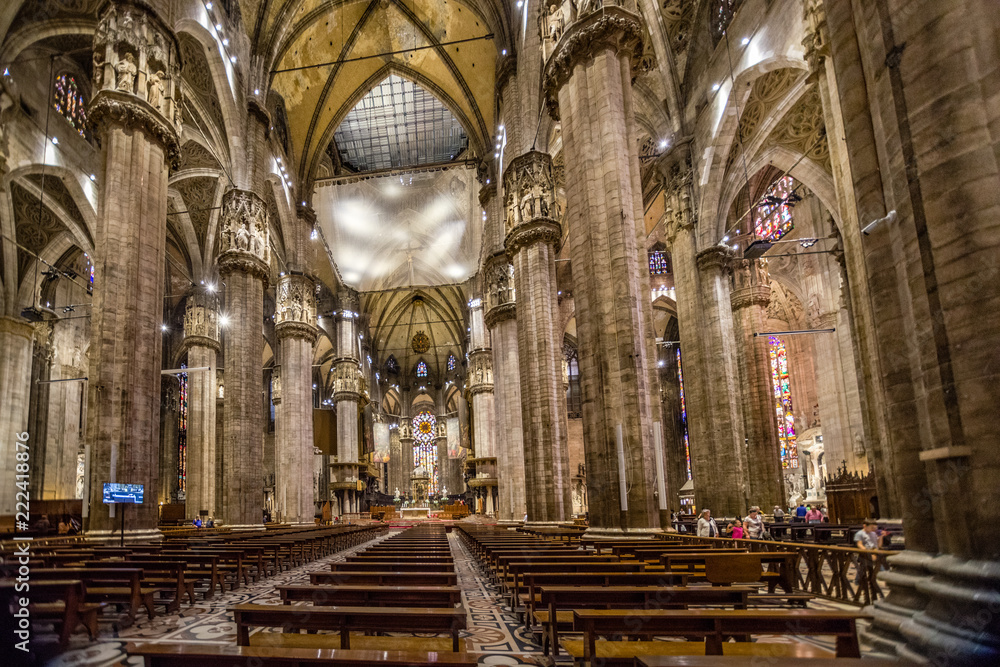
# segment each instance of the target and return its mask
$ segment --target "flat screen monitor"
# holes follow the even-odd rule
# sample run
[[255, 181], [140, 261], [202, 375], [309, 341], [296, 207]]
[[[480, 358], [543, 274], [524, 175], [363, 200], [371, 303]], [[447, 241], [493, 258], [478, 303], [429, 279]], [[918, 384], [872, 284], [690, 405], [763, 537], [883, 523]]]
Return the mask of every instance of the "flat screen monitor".
[[140, 484], [104, 483], [103, 488], [103, 503], [107, 504], [118, 503], [124, 503], [143, 504], [144, 486]]

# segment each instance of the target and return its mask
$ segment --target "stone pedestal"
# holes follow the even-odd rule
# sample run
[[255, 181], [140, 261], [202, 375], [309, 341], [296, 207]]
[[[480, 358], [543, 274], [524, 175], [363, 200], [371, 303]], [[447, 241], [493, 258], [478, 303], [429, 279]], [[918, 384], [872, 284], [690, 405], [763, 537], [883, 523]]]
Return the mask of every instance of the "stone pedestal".
[[514, 278], [517, 294], [517, 326], [520, 369], [522, 423], [525, 447], [525, 490], [528, 520], [533, 523], [563, 522], [570, 518], [572, 510], [564, 413], [565, 403], [561, 380], [561, 333], [555, 330], [556, 295], [555, 258], [560, 238], [560, 225], [554, 218], [554, 198], [550, 155], [530, 152], [512, 160], [504, 176], [504, 207], [508, 232], [505, 241], [505, 248], [514, 268]]
[[315, 467], [312, 411], [313, 407], [313, 347], [318, 337], [313, 281], [306, 276], [296, 274], [280, 277], [276, 290], [275, 333], [279, 341], [281, 368], [281, 403], [276, 405], [275, 446], [277, 510], [282, 521], [297, 524], [312, 524], [315, 516], [315, 506], [313, 476]]
[[259, 526], [263, 515], [264, 493], [263, 439], [264, 423], [262, 409], [263, 375], [261, 367], [263, 350], [263, 297], [268, 278], [268, 268], [270, 257], [267, 205], [256, 193], [232, 188], [224, 195], [221, 222], [221, 253], [218, 259], [219, 272], [225, 285], [224, 311], [229, 319], [223, 342], [226, 380], [223, 419], [224, 433], [222, 507], [217, 509], [224, 524], [231, 526]]
[[203, 292], [188, 297], [185, 314], [185, 338], [184, 345], [187, 349], [188, 368], [207, 369], [188, 372], [187, 474], [185, 508], [186, 518], [194, 520], [205, 510], [210, 518], [216, 514], [216, 495], [215, 477], [216, 453], [217, 356], [220, 351], [218, 316], [218, 300], [214, 294]]
[[603, 11], [582, 18], [569, 27], [546, 66], [544, 84], [550, 111], [560, 119], [566, 166], [567, 225], [573, 268], [573, 295], [576, 312], [583, 415], [590, 525], [594, 531], [607, 532], [658, 530], [660, 522], [655, 495], [657, 474], [653, 464], [653, 424], [661, 420], [652, 353], [648, 269], [639, 262], [647, 256], [639, 241], [643, 210], [631, 83], [631, 61], [642, 32], [637, 15], [609, 5]]
[[741, 391], [743, 419], [747, 442], [748, 491], [750, 502], [768, 512], [775, 506], [785, 507], [788, 503], [785, 493], [776, 418], [776, 406], [772, 384], [768, 337], [753, 334], [766, 331], [767, 307], [770, 300], [770, 287], [766, 267], [762, 260], [739, 260], [733, 267], [733, 290], [730, 295], [738, 353], [738, 366]]

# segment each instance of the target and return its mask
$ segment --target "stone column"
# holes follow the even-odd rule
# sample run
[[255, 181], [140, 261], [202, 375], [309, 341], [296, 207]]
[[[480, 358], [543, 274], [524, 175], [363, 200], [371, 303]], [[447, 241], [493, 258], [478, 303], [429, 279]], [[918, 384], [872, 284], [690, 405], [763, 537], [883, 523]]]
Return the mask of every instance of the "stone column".
[[74, 364], [78, 361], [72, 358], [73, 343], [69, 341], [78, 334], [71, 322], [54, 321], [52, 336], [56, 353], [51, 365], [50, 379], [69, 380], [50, 384], [45, 417], [47, 424], [45, 430], [44, 467], [42, 499], [67, 499], [76, 497], [77, 464], [80, 447], [80, 426], [86, 382], [72, 379], [86, 376], [87, 371]]
[[216, 512], [215, 500], [216, 496], [215, 480], [216, 450], [216, 404], [218, 392], [216, 381], [217, 357], [221, 350], [219, 339], [218, 300], [215, 295], [206, 291], [191, 295], [187, 300], [184, 324], [184, 346], [187, 350], [188, 368], [197, 369], [208, 369], [188, 372], [187, 475], [185, 509], [186, 518], [191, 519], [197, 518], [202, 510], [208, 511], [208, 516], [214, 517]]
[[147, 7], [124, 2], [107, 4], [95, 33], [94, 56], [101, 74], [88, 114], [102, 141], [103, 171], [98, 178], [99, 206], [95, 239], [95, 275], [91, 327], [87, 443], [91, 446], [88, 530], [96, 537], [108, 536], [120, 527], [115, 505], [102, 505], [103, 482], [142, 484], [145, 488], [145, 503], [126, 509], [126, 531], [139, 538], [155, 535], [158, 518], [156, 502], [159, 474], [155, 466], [159, 444], [160, 369], [161, 362], [168, 167], [177, 157], [180, 114], [172, 82], [177, 73], [178, 50], [174, 34]]
[[400, 474], [398, 487], [402, 498], [411, 493], [412, 485], [412, 474], [414, 467], [414, 462], [412, 428], [410, 421], [408, 417], [404, 417], [401, 421], [398, 429], [399, 437], [401, 459], [400, 470]]
[[496, 431], [496, 420], [492, 363], [493, 355], [483, 317], [484, 306], [482, 298], [477, 296], [470, 301], [470, 351], [468, 360], [467, 387], [472, 416], [472, 440], [474, 455], [474, 478], [468, 483], [472, 489], [485, 488], [490, 509], [487, 513], [492, 515], [494, 510], [492, 501], [497, 485], [497, 456], [495, 435]]
[[[489, 256], [483, 266], [485, 281], [485, 304], [484, 323], [490, 333], [494, 379], [495, 441], [498, 459], [499, 520], [504, 521], [521, 521], [525, 513], [524, 447], [522, 425], [519, 357], [517, 345], [516, 300], [512, 266], [504, 253], [500, 252]], [[487, 199], [487, 225], [496, 224], [502, 228], [496, 197], [491, 194]]]
[[314, 484], [313, 391], [313, 347], [318, 337], [313, 281], [303, 274], [287, 274], [279, 279], [276, 289], [275, 333], [280, 345], [281, 403], [276, 405], [275, 444], [276, 478], [276, 499], [282, 521], [301, 524], [312, 524], [315, 514]]
[[572, 512], [565, 420], [561, 413], [565, 411], [561, 379], [561, 342], [555, 329], [556, 297], [555, 258], [560, 240], [560, 225], [549, 215], [554, 215], [554, 198], [550, 155], [529, 151], [512, 161], [504, 175], [504, 204], [508, 232], [505, 241], [505, 248], [514, 268], [514, 278], [517, 294], [517, 323], [522, 409], [525, 449], [525, 483], [528, 520], [532, 523], [553, 523], [568, 520]]
[[767, 307], [770, 300], [770, 282], [764, 260], [735, 261], [733, 274], [734, 288], [730, 295], [738, 353], [739, 380], [741, 392], [743, 421], [747, 440], [747, 469], [749, 501], [768, 513], [774, 506], [785, 506], [787, 502], [782, 473], [782, 465], [776, 418], [776, 407], [772, 384], [768, 337], [753, 334], [766, 331]]
[[736, 385], [738, 374], [733, 356], [734, 338], [728, 279], [723, 270], [729, 255], [724, 248], [710, 249], [701, 255], [697, 254], [694, 227], [696, 216], [692, 204], [692, 174], [689, 147], [686, 143], [677, 143], [661, 160], [660, 168], [664, 175], [669, 219], [666, 231], [674, 268], [691, 461], [697, 509], [710, 509], [715, 517], [737, 516], [747, 509], [744, 439]]
[[223, 343], [226, 381], [223, 414], [224, 430], [222, 507], [217, 509], [224, 523], [230, 526], [259, 526], [262, 520], [264, 496], [264, 455], [263, 448], [264, 426], [260, 400], [263, 393], [262, 355], [263, 351], [263, 296], [267, 282], [270, 257], [268, 215], [265, 201], [252, 191], [231, 188], [224, 196], [221, 223], [221, 253], [218, 258], [219, 271], [225, 286], [224, 311], [229, 320]]
[[341, 299], [344, 309], [335, 313], [337, 335], [336, 346], [336, 356], [333, 363], [333, 371], [335, 375], [333, 397], [337, 412], [337, 461], [331, 464], [331, 480], [330, 487], [341, 499], [342, 513], [353, 513], [357, 511], [357, 484], [359, 477], [359, 406], [363, 389], [363, 379], [360, 366], [357, 326], [357, 297], [352, 293]]
[[[20, 318], [5, 316], [0, 318], [0, 393], [4, 398], [0, 403], [0, 427], [5, 435], [0, 440], [0, 454], [3, 458], [5, 473], [0, 481], [0, 513], [11, 516], [15, 515], [16, 482], [27, 481], [31, 462], [27, 460], [31, 435], [28, 431], [28, 422], [33, 330], [32, 325]], [[24, 443], [25, 447], [18, 447], [18, 443]], [[18, 458], [17, 453], [25, 454]], [[22, 479], [17, 475], [25, 475]]]
[[612, 534], [659, 531], [660, 521], [655, 495], [656, 483], [653, 444], [653, 423], [661, 421], [652, 353], [648, 269], [639, 263], [646, 253], [638, 243], [637, 230], [642, 224], [642, 201], [631, 85], [631, 59], [641, 37], [639, 17], [618, 7], [609, 7], [581, 18], [568, 29], [546, 67], [544, 84], [550, 113], [560, 118], [566, 166], [567, 224], [574, 271], [573, 292], [577, 318], [584, 434], [591, 533]]

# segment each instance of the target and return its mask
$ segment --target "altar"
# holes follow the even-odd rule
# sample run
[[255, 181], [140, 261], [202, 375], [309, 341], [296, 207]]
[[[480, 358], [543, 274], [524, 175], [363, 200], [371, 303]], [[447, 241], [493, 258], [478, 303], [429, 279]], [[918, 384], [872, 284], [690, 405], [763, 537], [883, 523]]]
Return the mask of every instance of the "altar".
[[404, 519], [415, 519], [428, 518], [429, 508], [425, 507], [408, 507], [400, 509], [400, 516]]

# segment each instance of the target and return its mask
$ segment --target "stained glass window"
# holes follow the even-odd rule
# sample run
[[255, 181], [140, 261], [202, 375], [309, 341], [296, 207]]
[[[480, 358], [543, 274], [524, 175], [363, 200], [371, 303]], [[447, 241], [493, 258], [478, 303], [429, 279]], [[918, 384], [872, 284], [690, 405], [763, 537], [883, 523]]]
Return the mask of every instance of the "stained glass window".
[[735, 14], [744, 0], [715, 0], [711, 18], [712, 22], [712, 30], [713, 38], [717, 41], [725, 34]]
[[417, 363], [416, 369], [416, 377], [421, 378], [426, 378], [428, 375], [428, 368], [426, 363], [422, 360]]
[[649, 254], [649, 269], [651, 275], [661, 275], [670, 273], [670, 266], [666, 251], [651, 251]]
[[53, 106], [77, 131], [81, 136], [86, 138], [87, 128], [86, 104], [73, 76], [69, 74], [61, 74], [55, 81], [53, 96]]
[[[182, 491], [185, 490], [186, 482], [186, 438], [188, 411], [188, 377], [186, 373], [179, 374], [179, 400], [178, 417], [179, 441], [178, 476], [178, 489]], [[182, 363], [181, 368], [186, 368], [186, 365]]]
[[773, 336], [769, 338], [769, 351], [772, 377], [782, 468], [798, 468], [799, 464], [797, 452], [796, 434], [794, 424], [788, 368], [787, 352], [784, 344], [779, 338]]
[[424, 473], [429, 478], [428, 485], [428, 494], [436, 494], [439, 488], [438, 479], [438, 471], [437, 448], [434, 442], [436, 419], [430, 412], [425, 410], [416, 415], [412, 420], [412, 430], [414, 442], [413, 450], [414, 456], [414, 476], [418, 475], [418, 470]]
[[388, 373], [393, 374], [399, 374], [399, 365], [394, 356], [390, 356], [386, 363], [386, 369]]
[[791, 208], [788, 204], [788, 199], [794, 189], [794, 179], [789, 176], [785, 176], [774, 183], [768, 190], [763, 198], [763, 203], [757, 207], [755, 222], [755, 233], [759, 238], [776, 241], [793, 229], [793, 218]]
[[690, 455], [689, 440], [684, 389], [680, 349], [678, 348], [676, 352], [677, 366], [677, 372], [679, 384], [679, 392], [681, 412], [681, 421], [686, 461], [686, 475], [688, 480], [692, 479], [691, 462]]
[[456, 358], [453, 354], [449, 354], [447, 361], [447, 370], [450, 372], [455, 370], [457, 362]]

